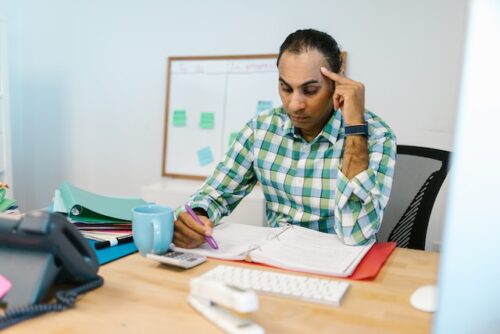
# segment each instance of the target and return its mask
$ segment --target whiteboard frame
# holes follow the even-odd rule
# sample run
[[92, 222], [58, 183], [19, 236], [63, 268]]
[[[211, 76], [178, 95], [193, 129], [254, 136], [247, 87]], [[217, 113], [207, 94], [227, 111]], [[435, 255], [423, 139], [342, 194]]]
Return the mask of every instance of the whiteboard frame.
[[[162, 176], [167, 177], [180, 178], [198, 180], [204, 180], [209, 175], [203, 176], [177, 173], [173, 173], [166, 171], [168, 152], [167, 154], [168, 141], [169, 119], [170, 112], [169, 108], [171, 79], [171, 73], [172, 63], [176, 61], [195, 61], [218, 60], [240, 60], [263, 59], [277, 59], [278, 54], [256, 54], [254, 55], [232, 55], [210, 56], [176, 56], [168, 57], [167, 62], [167, 77], [165, 109], [163, 145], [162, 158]], [[346, 57], [347, 55], [346, 51], [342, 51], [341, 55], [342, 59], [341, 74], [345, 75], [346, 63]]]

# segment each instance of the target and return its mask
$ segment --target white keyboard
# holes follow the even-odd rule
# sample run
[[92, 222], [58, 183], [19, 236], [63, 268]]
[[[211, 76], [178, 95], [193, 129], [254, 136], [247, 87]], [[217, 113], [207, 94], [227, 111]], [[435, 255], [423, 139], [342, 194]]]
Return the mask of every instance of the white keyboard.
[[310, 277], [279, 273], [239, 267], [222, 265], [219, 265], [203, 274], [202, 277], [222, 281], [226, 284], [243, 289], [252, 289], [261, 292], [279, 296], [295, 298], [307, 301], [329, 305], [340, 306], [340, 301], [350, 285], [348, 282], [314, 278]]

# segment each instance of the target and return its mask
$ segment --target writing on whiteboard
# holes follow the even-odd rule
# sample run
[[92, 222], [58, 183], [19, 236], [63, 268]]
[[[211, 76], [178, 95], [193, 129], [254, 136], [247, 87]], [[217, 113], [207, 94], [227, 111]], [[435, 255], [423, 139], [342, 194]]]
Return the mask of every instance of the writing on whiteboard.
[[249, 73], [270, 73], [277, 72], [277, 68], [274, 61], [255, 59], [248, 59], [250, 60], [238, 61], [196, 61], [190, 60], [182, 61], [178, 61], [172, 64], [171, 73], [173, 75], [180, 74], [184, 75], [189, 74], [226, 74]]

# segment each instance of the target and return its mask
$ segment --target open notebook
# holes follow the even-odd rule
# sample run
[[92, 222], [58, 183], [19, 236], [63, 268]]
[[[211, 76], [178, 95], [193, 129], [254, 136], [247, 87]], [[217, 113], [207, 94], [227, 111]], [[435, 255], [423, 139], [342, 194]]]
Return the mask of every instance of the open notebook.
[[216, 226], [213, 231], [213, 236], [220, 248], [214, 251], [206, 244], [194, 249], [185, 249], [174, 246], [174, 250], [199, 254], [214, 258], [230, 260], [245, 260], [290, 270], [326, 275], [345, 277], [351, 275], [359, 263], [372, 246], [374, 241], [362, 246], [347, 246], [334, 234], [323, 233], [298, 226], [290, 225], [274, 228], [229, 223]]

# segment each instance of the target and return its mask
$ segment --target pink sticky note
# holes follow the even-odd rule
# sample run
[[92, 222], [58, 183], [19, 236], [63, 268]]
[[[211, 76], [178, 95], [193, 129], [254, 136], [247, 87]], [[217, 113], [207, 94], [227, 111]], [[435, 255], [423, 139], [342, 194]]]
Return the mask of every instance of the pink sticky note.
[[0, 276], [0, 299], [2, 299], [7, 293], [11, 288], [12, 285], [11, 282], [1, 275]]

